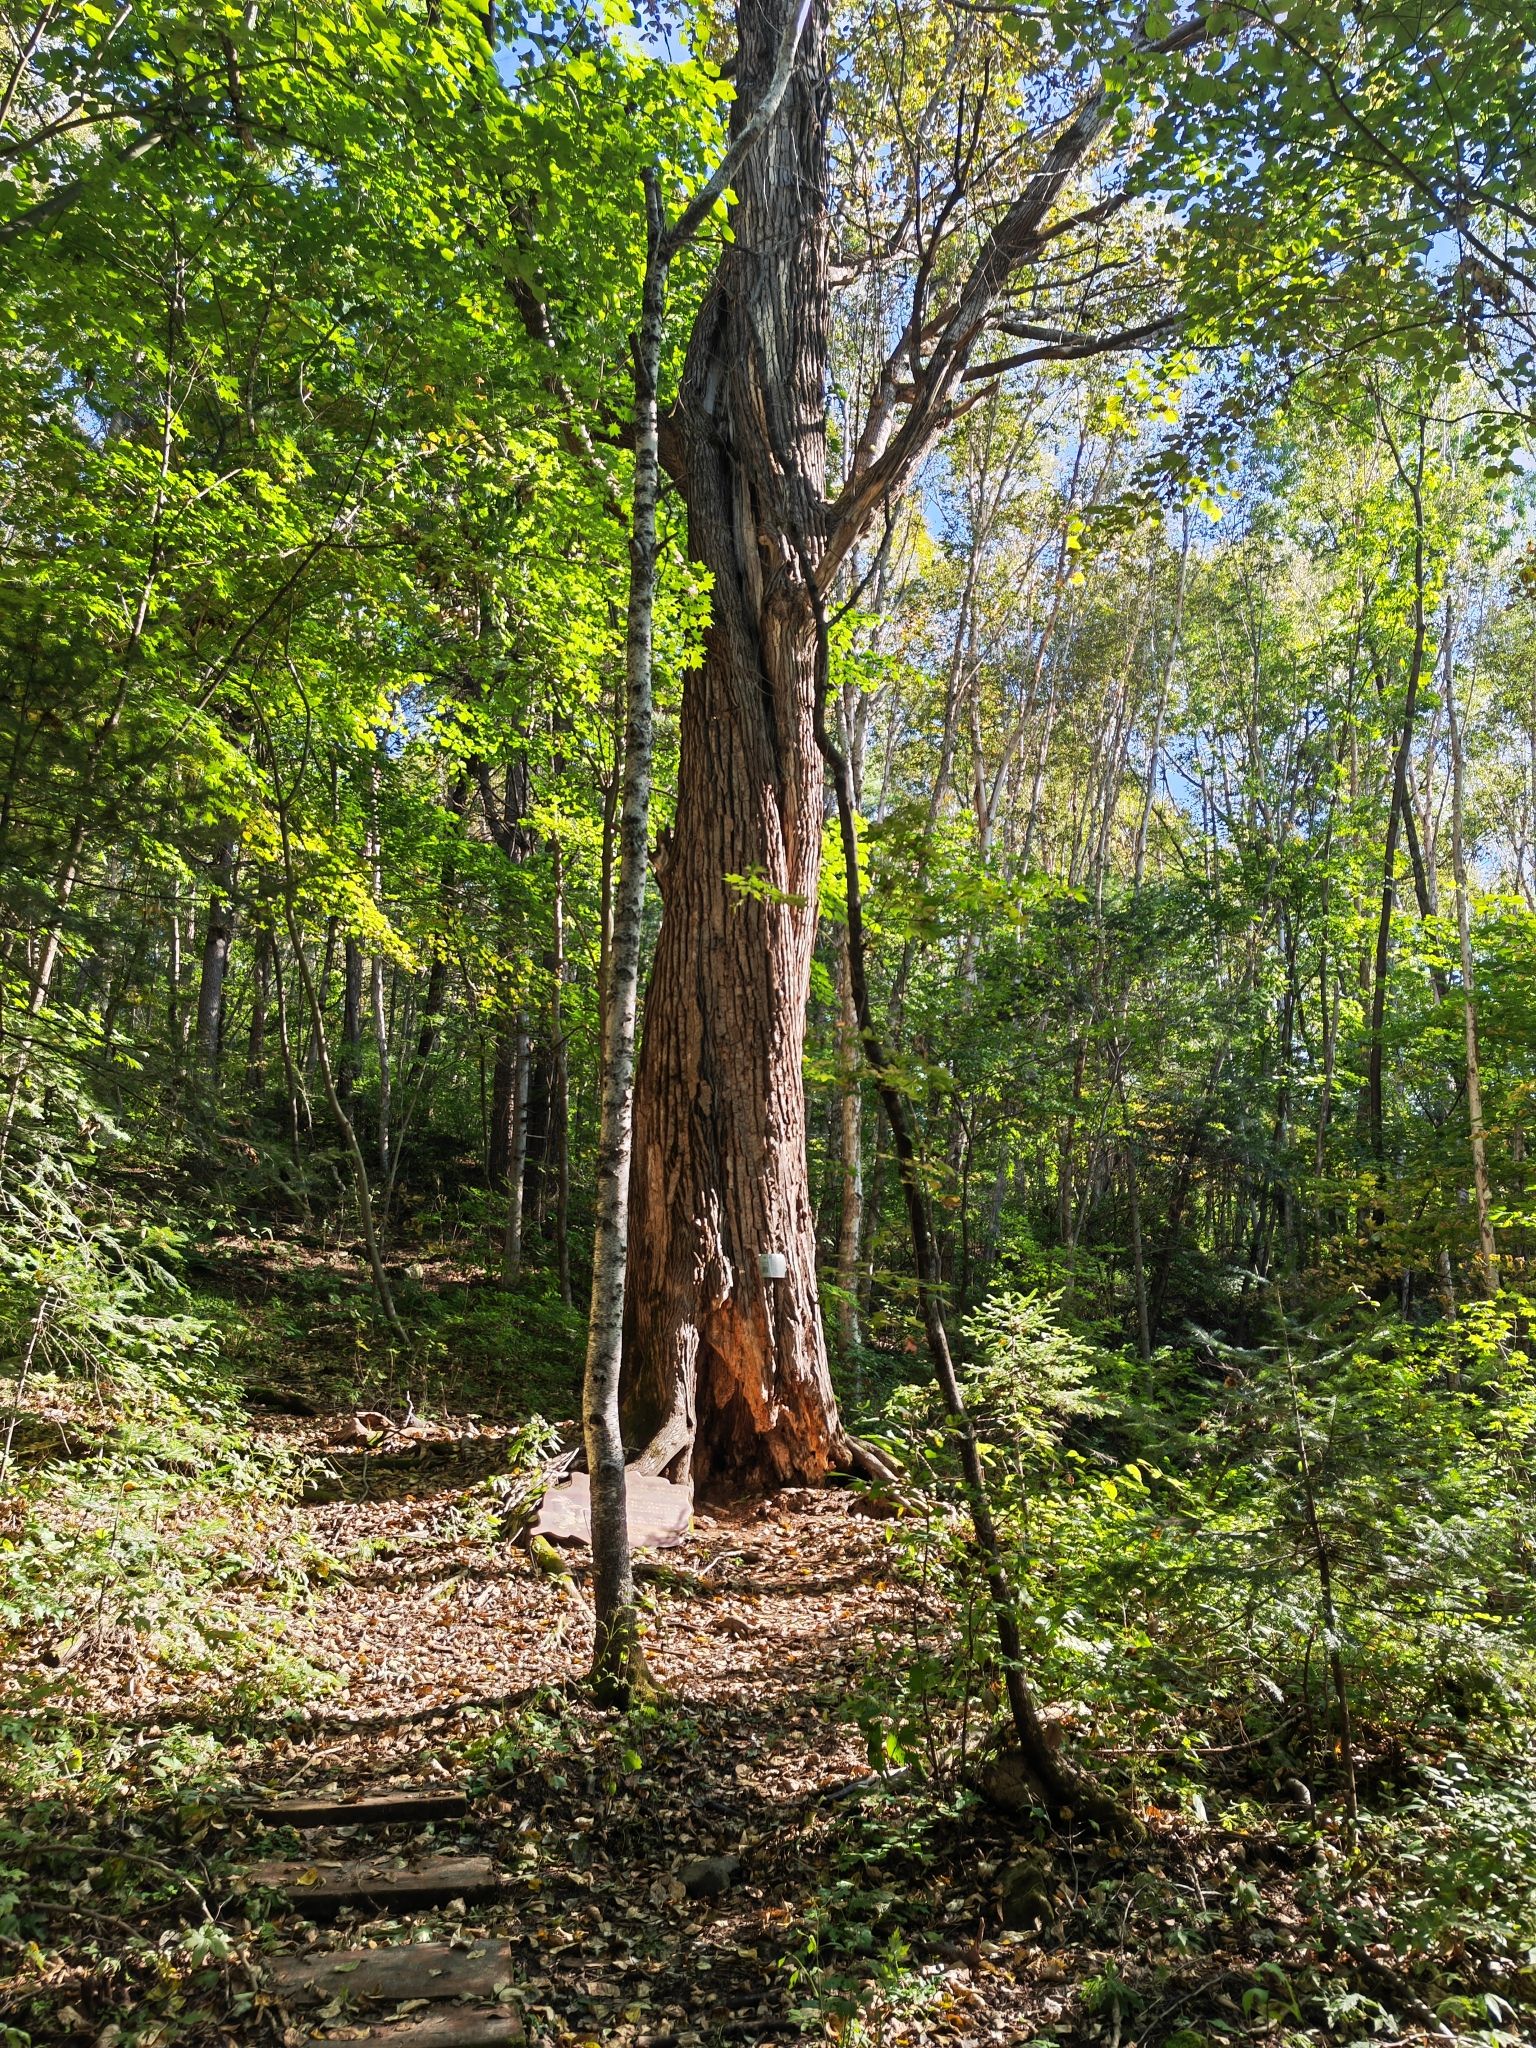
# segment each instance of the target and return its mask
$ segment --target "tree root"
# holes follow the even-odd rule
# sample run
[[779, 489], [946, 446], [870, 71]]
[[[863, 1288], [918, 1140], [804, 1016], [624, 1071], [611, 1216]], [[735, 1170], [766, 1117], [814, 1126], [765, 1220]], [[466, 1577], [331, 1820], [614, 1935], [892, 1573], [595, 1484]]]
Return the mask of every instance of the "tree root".
[[848, 1467], [856, 1476], [878, 1484], [898, 1486], [904, 1483], [908, 1476], [885, 1449], [874, 1445], [865, 1440], [850, 1436], [846, 1440]]

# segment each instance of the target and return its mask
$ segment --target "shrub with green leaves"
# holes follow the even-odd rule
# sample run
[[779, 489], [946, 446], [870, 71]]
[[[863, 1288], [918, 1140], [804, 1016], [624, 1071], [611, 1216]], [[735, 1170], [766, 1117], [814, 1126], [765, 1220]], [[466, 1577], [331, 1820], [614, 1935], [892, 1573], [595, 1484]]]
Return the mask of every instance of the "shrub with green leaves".
[[[182, 1240], [174, 1230], [120, 1221], [108, 1196], [56, 1147], [36, 1150], [0, 1191], [0, 1351], [9, 1379], [0, 1429], [0, 1629], [14, 1704], [33, 1705], [61, 1688], [80, 1653], [111, 1652], [156, 1663], [183, 1684], [212, 1685], [228, 1706], [313, 1690], [322, 1677], [287, 1646], [285, 1612], [304, 1596], [310, 1560], [287, 1515], [295, 1475], [290, 1461], [253, 1447], [221, 1363], [218, 1326], [194, 1312], [175, 1265]], [[18, 1770], [32, 1751], [12, 1744], [7, 1750]]]
[[[1526, 1342], [1530, 1305], [1509, 1294], [1433, 1326], [1412, 1325], [1350, 1298], [1300, 1328], [1275, 1315], [1271, 1341], [1242, 1352], [1207, 1338], [1146, 1364], [1095, 1348], [1046, 1296], [1000, 1297], [964, 1327], [978, 1354], [965, 1379], [1017, 1585], [1029, 1681], [1087, 1760], [1145, 1796], [1235, 1821], [1298, 1779], [1316, 1792], [1320, 1825], [1344, 1798], [1333, 1655], [1352, 1714], [1363, 1802], [1395, 1857], [1423, 1859], [1415, 1887], [1437, 1942], [1465, 1923], [1504, 1943], [1536, 1941], [1536, 1914], [1516, 1847], [1489, 1848], [1502, 1830], [1516, 1846], [1527, 1825], [1509, 1803], [1536, 1709], [1536, 1608], [1529, 1598], [1536, 1379]], [[913, 1469], [909, 1515], [893, 1524], [917, 1597], [860, 1702], [873, 1757], [949, 1779], [965, 1770], [993, 1725], [1001, 1692], [984, 1583], [956, 1488], [951, 1435], [927, 1389], [906, 1389], [887, 1414]]]

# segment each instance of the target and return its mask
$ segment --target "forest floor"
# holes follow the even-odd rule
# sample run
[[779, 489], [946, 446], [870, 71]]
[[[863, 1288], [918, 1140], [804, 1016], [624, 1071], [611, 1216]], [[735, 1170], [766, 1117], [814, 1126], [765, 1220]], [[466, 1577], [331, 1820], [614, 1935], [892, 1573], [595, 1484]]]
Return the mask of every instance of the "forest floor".
[[[1341, 1995], [1384, 2000], [1391, 1971], [1332, 1951], [1308, 1917], [1304, 1893], [1332, 1849], [1283, 1812], [1262, 1829], [1207, 1827], [1143, 1803], [1146, 1836], [1130, 1845], [1048, 1837], [1037, 1822], [992, 1811], [960, 1782], [871, 1776], [858, 1702], [914, 1644], [924, 1596], [903, 1578], [891, 1527], [850, 1490], [797, 1491], [700, 1515], [687, 1545], [656, 1559], [647, 1645], [661, 1696], [623, 1716], [598, 1712], [584, 1693], [592, 1630], [580, 1580], [549, 1577], [503, 1529], [486, 1478], [505, 1464], [515, 1419], [439, 1408], [384, 1437], [356, 1412], [252, 1419], [252, 1438], [303, 1460], [315, 1498], [285, 1508], [274, 1550], [303, 1560], [297, 1591], [280, 1600], [256, 1573], [247, 1618], [316, 1678], [307, 1697], [230, 1712], [227, 1673], [185, 1671], [145, 1654], [132, 1628], [110, 1627], [33, 1653], [58, 1665], [45, 1711], [113, 1747], [111, 1802], [48, 1795], [5, 1821], [27, 1843], [74, 1843], [70, 1886], [48, 1894], [59, 1932], [47, 1945], [13, 1943], [0, 1993], [0, 2041], [138, 2044], [355, 2038], [345, 2011], [300, 2023], [264, 1990], [263, 1966], [277, 1953], [486, 1936], [512, 1943], [511, 1999], [534, 2042], [664, 2048], [821, 2038], [874, 2043], [1083, 2042], [1115, 2047], [1285, 2033], [1292, 1978], [1337, 1975]], [[250, 1866], [298, 1846], [250, 1814], [260, 1796], [447, 1783], [470, 1790], [466, 1817], [378, 1837], [409, 1856], [488, 1854], [506, 1881], [492, 1902], [384, 1914], [361, 1907], [328, 1927], [246, 1882]], [[690, 1897], [678, 1871], [701, 1856], [740, 1859], [718, 1897]], [[1402, 1985], [1385, 2039], [1428, 2038], [1430, 2015]], [[143, 1872], [140, 1894], [124, 1905], [124, 1863]]]

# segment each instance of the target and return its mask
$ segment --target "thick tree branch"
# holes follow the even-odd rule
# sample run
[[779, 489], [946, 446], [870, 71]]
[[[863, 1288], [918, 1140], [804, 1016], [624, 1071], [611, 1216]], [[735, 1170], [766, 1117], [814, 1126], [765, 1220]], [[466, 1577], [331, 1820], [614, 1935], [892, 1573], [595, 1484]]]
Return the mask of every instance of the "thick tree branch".
[[[970, 366], [962, 373], [962, 385], [997, 377], [1031, 363], [1049, 361], [1062, 362], [1080, 360], [1137, 347], [1174, 331], [1180, 325], [1182, 316], [1173, 314], [1133, 327], [1099, 335], [1075, 335], [1059, 330], [1038, 329], [1042, 345], [990, 362]], [[1001, 323], [997, 331], [1013, 334], [1025, 332], [1023, 324]]]
[[[986, 240], [923, 372], [915, 382], [906, 415], [879, 452], [856, 471], [828, 512], [826, 546], [819, 569], [819, 588], [827, 591], [844, 559], [882, 500], [903, 487], [955, 414], [955, 406], [975, 349], [994, 322], [996, 305], [1014, 273], [1064, 230], [1064, 223], [1050, 223], [1051, 212], [1111, 122], [1114, 104], [1102, 85], [1085, 100]], [[1141, 55], [1171, 55], [1194, 46], [1207, 35], [1206, 19], [1198, 14], [1177, 25], [1166, 37], [1137, 44]], [[888, 389], [882, 396], [888, 408], [893, 395]]]

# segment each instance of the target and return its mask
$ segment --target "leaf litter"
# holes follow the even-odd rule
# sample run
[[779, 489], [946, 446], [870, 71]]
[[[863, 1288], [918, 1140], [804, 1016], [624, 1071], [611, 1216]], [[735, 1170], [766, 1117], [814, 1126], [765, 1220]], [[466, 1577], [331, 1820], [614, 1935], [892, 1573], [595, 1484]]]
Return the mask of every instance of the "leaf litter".
[[[885, 1531], [846, 1489], [799, 1490], [697, 1516], [692, 1538], [643, 1579], [650, 1659], [662, 1697], [622, 1718], [596, 1712], [584, 1698], [592, 1623], [579, 1581], [549, 1578], [502, 1529], [483, 1476], [502, 1454], [502, 1432], [444, 1417], [404, 1461], [376, 1468], [352, 1498], [314, 1500], [289, 1512], [276, 1536], [311, 1560], [305, 1600], [273, 1615], [291, 1654], [325, 1677], [302, 1704], [219, 1716], [219, 1679], [121, 1658], [109, 1637], [84, 1646], [65, 1674], [68, 1713], [85, 1726], [125, 1730], [131, 1798], [112, 1829], [73, 1817], [98, 1876], [139, 1852], [138, 1891], [123, 1911], [94, 1908], [89, 1873], [46, 1944], [8, 1956], [0, 2012], [42, 2041], [161, 2044], [358, 2038], [364, 2021], [343, 1995], [300, 2021], [273, 1998], [262, 1973], [270, 1958], [400, 1943], [510, 1941], [513, 1969], [497, 1995], [521, 2014], [533, 2043], [693, 2048], [734, 2041], [1005, 2042], [1041, 2036], [1120, 2048], [1188, 2034], [1196, 2019], [1217, 2036], [1262, 2033], [1283, 2013], [1290, 1971], [1328, 1961], [1293, 1900], [1297, 1873], [1325, 1852], [1301, 1833], [1248, 1842], [1155, 1810], [1139, 1846], [1069, 1841], [1047, 1856], [1019, 1826], [956, 1789], [926, 1797], [907, 1774], [874, 1777], [851, 1703], [902, 1633], [917, 1594], [899, 1581]], [[358, 1905], [317, 1926], [301, 1903], [249, 1888], [241, 1872], [274, 1856], [338, 1862], [367, 1855], [413, 1870], [443, 1857], [491, 1856], [507, 1882], [496, 1899], [393, 1912]], [[251, 1809], [266, 1797], [450, 1785], [470, 1789], [469, 1813], [424, 1825], [294, 1831], [260, 1822]], [[218, 1786], [167, 1820], [153, 1762], [194, 1726], [217, 1731]], [[300, 1458], [332, 1458], [348, 1418], [265, 1418], [257, 1427]], [[1023, 1855], [1040, 1860], [1039, 1923], [1009, 1930], [1000, 1900]], [[708, 1864], [727, 1874], [698, 1893], [684, 1874]]]

